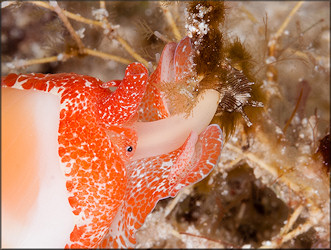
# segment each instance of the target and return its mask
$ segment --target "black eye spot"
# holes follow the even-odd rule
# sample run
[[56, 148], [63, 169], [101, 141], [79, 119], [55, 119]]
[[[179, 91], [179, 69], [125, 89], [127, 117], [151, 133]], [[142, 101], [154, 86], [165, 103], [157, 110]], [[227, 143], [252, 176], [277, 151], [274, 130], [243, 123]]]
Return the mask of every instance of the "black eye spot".
[[129, 152], [132, 152], [133, 148], [130, 146], [128, 147], [127, 148], [126, 150]]

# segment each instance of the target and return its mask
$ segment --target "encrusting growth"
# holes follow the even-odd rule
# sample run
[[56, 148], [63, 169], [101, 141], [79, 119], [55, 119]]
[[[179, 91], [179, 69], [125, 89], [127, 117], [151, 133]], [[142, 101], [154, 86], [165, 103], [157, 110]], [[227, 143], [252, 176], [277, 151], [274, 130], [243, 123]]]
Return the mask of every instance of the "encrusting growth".
[[217, 114], [220, 118], [218, 122], [222, 128], [226, 137], [235, 131], [238, 116], [232, 114], [238, 112], [242, 115], [248, 127], [252, 125], [243, 108], [246, 106], [263, 107], [263, 102], [256, 101], [250, 99], [259, 93], [258, 86], [254, 88], [252, 86], [256, 81], [250, 72], [251, 67], [250, 62], [250, 55], [239, 40], [230, 41], [219, 26], [224, 24], [226, 8], [224, 1], [196, 1], [189, 4], [187, 8], [187, 23], [188, 35], [191, 39], [194, 54], [193, 55], [194, 70], [200, 80], [196, 87], [197, 91], [210, 88], [218, 90], [221, 95]]

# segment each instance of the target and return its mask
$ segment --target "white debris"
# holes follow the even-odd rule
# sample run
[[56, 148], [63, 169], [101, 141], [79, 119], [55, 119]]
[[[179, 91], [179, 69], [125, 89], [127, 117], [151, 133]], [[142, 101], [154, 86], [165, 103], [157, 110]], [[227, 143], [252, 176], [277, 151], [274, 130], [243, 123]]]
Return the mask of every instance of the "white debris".
[[199, 11], [200, 12], [196, 14], [188, 13], [187, 8], [185, 11], [185, 15], [187, 16], [187, 20], [188, 22], [185, 26], [185, 27], [188, 31], [188, 35], [191, 39], [193, 35], [197, 35], [200, 37], [202, 37], [208, 33], [209, 30], [208, 19], [207, 22], [203, 19], [205, 15], [206, 14], [212, 10], [212, 5], [208, 8], [204, 7], [206, 6], [202, 6], [199, 3], [196, 7]]
[[265, 61], [267, 63], [265, 64], [270, 64], [275, 62], [276, 60], [277, 59], [273, 56], [268, 57]]
[[63, 53], [61, 53], [57, 55], [57, 59], [58, 61], [62, 61], [64, 57]]
[[102, 21], [103, 19], [108, 17], [109, 15], [108, 11], [106, 9], [102, 8], [98, 9], [92, 10], [92, 15], [94, 16], [96, 20]]
[[209, 32], [209, 28], [208, 26], [205, 22], [201, 22], [198, 26], [200, 34], [204, 35], [207, 34], [208, 30]]
[[21, 59], [17, 59], [19, 60], [15, 60], [14, 62], [9, 62], [5, 64], [8, 68], [13, 69], [19, 68], [24, 66], [26, 62], [26, 60]]
[[53, 7], [57, 7], [58, 5], [57, 1], [49, 1], [49, 5]]
[[274, 46], [276, 43], [276, 39], [273, 38], [273, 37], [269, 40], [268, 45], [268, 47]]
[[77, 34], [81, 39], [84, 38], [85, 34], [84, 36], [84, 33], [86, 29], [84, 27], [75, 32], [77, 33]]
[[9, 69], [15, 69], [15, 67], [14, 63], [10, 62], [9, 62], [5, 64]]
[[271, 246], [272, 244], [272, 242], [270, 241], [264, 241], [261, 243], [265, 246]]
[[277, 133], [275, 134], [282, 135], [283, 133], [283, 132], [281, 128], [277, 126], [276, 127], [275, 132]]

